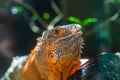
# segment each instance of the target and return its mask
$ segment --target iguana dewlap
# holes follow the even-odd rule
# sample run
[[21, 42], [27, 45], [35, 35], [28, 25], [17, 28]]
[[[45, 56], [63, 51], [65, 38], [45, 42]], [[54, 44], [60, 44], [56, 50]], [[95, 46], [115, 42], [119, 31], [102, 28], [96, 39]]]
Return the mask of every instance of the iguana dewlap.
[[42, 36], [43, 37], [38, 38], [38, 41], [36, 46], [31, 52], [31, 53], [27, 59], [21, 73], [20, 80], [66, 80], [80, 68], [80, 63], [81, 65], [80, 58], [80, 53], [82, 46], [82, 42], [83, 40], [81, 36], [82, 34], [81, 30], [81, 26], [77, 24], [69, 24], [71, 25], [59, 26], [58, 26], [50, 30], [45, 31]]

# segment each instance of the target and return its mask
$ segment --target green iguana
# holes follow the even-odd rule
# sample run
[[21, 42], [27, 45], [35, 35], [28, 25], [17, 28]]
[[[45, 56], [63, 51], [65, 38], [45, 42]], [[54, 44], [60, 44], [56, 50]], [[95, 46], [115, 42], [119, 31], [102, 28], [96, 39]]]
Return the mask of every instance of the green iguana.
[[[30, 55], [29, 56], [24, 58], [25, 59], [18, 58], [19, 60], [21, 59], [22, 61], [20, 62], [16, 60], [17, 65], [13, 67], [16, 69], [10, 68], [11, 71], [8, 70], [6, 73], [6, 75], [1, 79], [4, 80], [66, 80], [79, 69], [81, 64], [80, 59], [80, 53], [82, 46], [83, 39], [81, 35], [82, 35], [81, 26], [77, 24], [68, 24], [70, 25], [58, 26], [50, 30], [45, 31], [42, 36], [43, 37], [39, 37], [38, 40], [36, 47], [32, 50]], [[16, 67], [18, 66], [21, 65], [21, 67], [20, 68]]]

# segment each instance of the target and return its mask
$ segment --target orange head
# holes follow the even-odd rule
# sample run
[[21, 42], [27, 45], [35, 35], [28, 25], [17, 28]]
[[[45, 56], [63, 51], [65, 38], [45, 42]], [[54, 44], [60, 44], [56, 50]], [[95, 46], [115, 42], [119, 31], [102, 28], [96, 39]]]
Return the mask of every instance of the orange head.
[[[42, 66], [46, 67], [53, 68], [61, 72], [62, 73], [63, 73], [69, 69], [69, 71], [68, 72], [72, 74], [71, 69], [71, 68], [75, 67], [76, 64], [80, 65], [79, 61], [80, 57], [79, 58], [82, 46], [83, 38], [80, 36], [82, 35], [81, 26], [77, 24], [71, 24], [63, 26], [58, 26], [50, 30], [45, 31], [42, 36], [43, 37], [40, 37], [37, 45], [35, 49], [36, 49], [37, 53], [35, 56], [36, 57], [35, 60], [38, 66], [40, 64]], [[73, 72], [74, 74], [74, 69]], [[78, 70], [78, 67], [77, 68]]]

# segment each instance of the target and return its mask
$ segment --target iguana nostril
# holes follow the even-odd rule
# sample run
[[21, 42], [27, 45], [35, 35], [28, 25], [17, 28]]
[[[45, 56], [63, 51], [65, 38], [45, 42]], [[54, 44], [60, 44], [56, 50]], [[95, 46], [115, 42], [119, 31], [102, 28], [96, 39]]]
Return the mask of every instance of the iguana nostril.
[[76, 24], [72, 27], [74, 28], [81, 29], [82, 27], [78, 24]]
[[78, 33], [82, 34], [81, 27], [80, 25], [76, 24], [74, 24], [71, 29], [71, 31], [74, 35], [74, 33]]

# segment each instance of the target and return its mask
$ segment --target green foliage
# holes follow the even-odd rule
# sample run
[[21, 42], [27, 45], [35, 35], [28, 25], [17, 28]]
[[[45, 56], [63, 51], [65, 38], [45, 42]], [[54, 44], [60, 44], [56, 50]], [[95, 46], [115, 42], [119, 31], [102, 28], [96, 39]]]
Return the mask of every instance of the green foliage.
[[34, 14], [32, 17], [32, 21], [33, 19], [34, 21], [38, 19], [39, 18], [38, 15]]
[[78, 18], [71, 16], [69, 18], [68, 16], [68, 21], [76, 23], [81, 24], [82, 21]]
[[97, 21], [97, 19], [95, 18], [88, 18], [86, 19], [82, 22], [83, 26], [87, 26], [91, 23], [93, 23]]
[[22, 8], [24, 7], [18, 6], [17, 9], [18, 12], [23, 12], [24, 9]]
[[92, 23], [96, 22], [98, 20], [95, 18], [87, 18], [82, 21], [78, 18], [71, 16], [69, 16], [68, 19], [69, 22], [71, 22], [79, 24], [83, 26], [87, 26]]
[[44, 13], [43, 14], [43, 18], [47, 20], [50, 19], [50, 14], [46, 12]]

